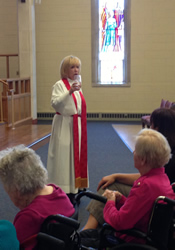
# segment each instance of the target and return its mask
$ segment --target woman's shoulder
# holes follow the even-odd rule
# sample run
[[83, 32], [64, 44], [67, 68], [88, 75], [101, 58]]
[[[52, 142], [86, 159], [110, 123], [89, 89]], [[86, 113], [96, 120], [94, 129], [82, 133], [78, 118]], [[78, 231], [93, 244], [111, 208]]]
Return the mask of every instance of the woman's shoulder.
[[51, 195], [52, 197], [52, 195], [55, 196], [61, 196], [59, 195], [63, 196], [67, 196], [65, 192], [58, 186], [55, 184], [51, 183], [47, 185], [53, 187], [53, 191]]
[[65, 90], [65, 85], [63, 81], [61, 80], [57, 80], [59, 81], [56, 81], [54, 85], [53, 84], [52, 89], [53, 93], [56, 92], [56, 93], [59, 92], [64, 92]]
[[155, 185], [155, 186], [159, 185], [159, 179], [162, 178], [162, 180], [166, 182], [168, 180], [163, 167], [159, 168], [154, 168], [152, 169], [147, 173], [139, 177], [134, 183], [134, 187], [136, 188], [143, 189], [141, 188], [149, 189], [150, 187]]
[[53, 183], [50, 183], [46, 185], [49, 186], [53, 187], [54, 190], [61, 188], [57, 185]]
[[65, 83], [60, 79], [61, 80], [56, 81], [54, 85], [53, 86], [61, 85]]

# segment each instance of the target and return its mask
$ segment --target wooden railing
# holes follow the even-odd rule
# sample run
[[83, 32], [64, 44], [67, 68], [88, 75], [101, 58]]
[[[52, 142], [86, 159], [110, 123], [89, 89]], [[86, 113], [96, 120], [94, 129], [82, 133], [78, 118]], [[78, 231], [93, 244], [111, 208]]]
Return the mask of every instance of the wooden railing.
[[15, 57], [19, 55], [17, 54], [0, 54], [0, 57], [6, 57], [6, 77], [9, 78], [10, 76], [10, 74], [9, 71], [10, 73], [9, 68], [9, 57]]
[[1, 113], [1, 117], [0, 118], [1, 122], [6, 122], [8, 127], [12, 127], [14, 129], [17, 124], [28, 121], [28, 120], [32, 120], [31, 115], [31, 95], [30, 78], [22, 78], [20, 79], [9, 79], [3, 80], [5, 79], [0, 79], [1, 87], [2, 88], [0, 97]]

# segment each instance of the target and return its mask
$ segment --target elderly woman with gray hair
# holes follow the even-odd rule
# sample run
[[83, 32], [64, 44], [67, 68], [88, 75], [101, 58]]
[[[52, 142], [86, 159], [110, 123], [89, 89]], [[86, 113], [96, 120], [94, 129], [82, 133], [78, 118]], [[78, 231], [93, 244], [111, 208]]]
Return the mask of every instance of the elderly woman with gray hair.
[[[23, 145], [19, 145], [19, 146], [7, 149], [0, 152], [0, 179], [3, 185], [5, 190], [16, 207], [17, 207], [21, 210], [17, 214], [14, 220], [14, 225], [16, 229], [18, 239], [21, 244], [28, 238], [33, 235], [38, 233], [40, 229], [41, 225], [46, 217], [53, 214], [61, 214], [69, 217], [74, 214], [75, 210], [72, 204], [66, 194], [62, 189], [57, 186], [53, 184], [47, 184], [47, 177], [48, 179], [47, 171], [44, 166], [40, 158], [33, 150], [28, 148]], [[31, 249], [35, 246], [36, 242], [33, 242], [29, 249]]]

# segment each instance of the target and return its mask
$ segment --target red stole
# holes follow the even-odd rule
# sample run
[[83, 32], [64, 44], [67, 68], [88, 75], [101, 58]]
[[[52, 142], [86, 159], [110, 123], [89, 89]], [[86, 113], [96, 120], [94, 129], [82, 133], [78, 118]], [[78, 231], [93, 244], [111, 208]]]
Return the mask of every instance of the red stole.
[[[75, 188], [83, 188], [88, 187], [87, 167], [87, 131], [86, 112], [86, 104], [85, 99], [81, 91], [77, 92], [80, 94], [82, 104], [81, 117], [81, 142], [80, 155], [79, 152], [79, 143], [78, 124], [78, 114], [74, 114], [73, 116], [73, 120], [74, 146], [74, 159], [75, 179]], [[68, 91], [70, 90], [70, 85], [67, 79], [66, 78], [62, 79]], [[75, 104], [76, 110], [77, 108], [77, 101], [75, 96], [73, 92], [72, 95]]]

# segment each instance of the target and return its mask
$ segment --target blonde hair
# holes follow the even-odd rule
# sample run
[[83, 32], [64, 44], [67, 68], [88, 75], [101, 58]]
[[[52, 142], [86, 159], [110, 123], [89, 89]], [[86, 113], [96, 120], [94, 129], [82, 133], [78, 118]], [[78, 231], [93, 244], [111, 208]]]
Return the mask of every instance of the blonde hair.
[[135, 151], [138, 157], [145, 159], [148, 164], [153, 168], [159, 167], [163, 167], [166, 163], [167, 164], [171, 156], [171, 150], [167, 140], [162, 134], [152, 129], [144, 129], [139, 132], [139, 133], [136, 138]]
[[68, 71], [70, 67], [74, 65], [78, 65], [81, 71], [81, 62], [79, 58], [72, 55], [69, 56], [66, 56], [62, 61], [60, 67], [60, 74], [61, 78], [67, 78], [68, 76]]

